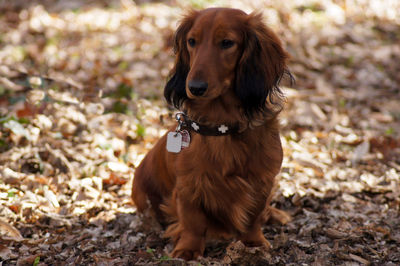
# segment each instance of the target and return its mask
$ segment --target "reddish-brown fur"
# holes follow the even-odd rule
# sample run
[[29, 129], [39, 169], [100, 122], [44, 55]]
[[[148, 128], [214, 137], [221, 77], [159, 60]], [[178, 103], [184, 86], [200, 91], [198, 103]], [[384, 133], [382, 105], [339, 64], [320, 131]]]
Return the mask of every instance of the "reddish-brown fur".
[[[277, 36], [263, 24], [261, 15], [255, 14], [248, 15], [239, 10], [233, 9], [216, 8], [190, 12], [182, 21], [176, 33], [175, 47], [177, 55], [175, 64], [165, 90], [167, 101], [184, 110], [190, 119], [212, 126], [222, 124], [240, 124], [240, 133], [222, 136], [203, 136], [191, 130], [191, 142], [189, 147], [176, 154], [167, 152], [166, 147], [166, 135], [161, 138], [136, 170], [132, 191], [132, 197], [140, 213], [151, 206], [160, 222], [168, 225], [165, 235], [172, 239], [175, 245], [172, 256], [189, 260], [203, 254], [206, 238], [234, 236], [251, 246], [271, 246], [261, 232], [261, 225], [271, 218], [284, 223], [291, 219], [285, 213], [270, 206], [275, 177], [280, 170], [283, 155], [279, 134], [279, 124], [277, 116], [282, 106], [282, 99], [277, 86], [286, 69], [286, 55]], [[188, 87], [189, 80], [200, 80], [208, 83], [208, 87], [203, 96], [194, 96]], [[221, 46], [224, 39], [233, 42], [226, 46]], [[189, 39], [195, 40], [195, 45], [188, 44]]]

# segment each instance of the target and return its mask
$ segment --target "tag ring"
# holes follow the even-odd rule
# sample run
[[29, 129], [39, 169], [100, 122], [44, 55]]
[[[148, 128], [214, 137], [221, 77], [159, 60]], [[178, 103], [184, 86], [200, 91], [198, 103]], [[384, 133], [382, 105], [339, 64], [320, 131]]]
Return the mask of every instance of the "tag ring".
[[183, 121], [181, 119], [183, 115], [184, 117], [184, 113], [182, 112], [178, 112], [175, 114], [175, 118], [179, 123], [179, 121]]
[[175, 136], [179, 133], [177, 132], [180, 132], [183, 124], [184, 124], [184, 121], [181, 119], [184, 114], [183, 112], [179, 112], [175, 114], [175, 118], [178, 123], [178, 125], [175, 130], [176, 133]]

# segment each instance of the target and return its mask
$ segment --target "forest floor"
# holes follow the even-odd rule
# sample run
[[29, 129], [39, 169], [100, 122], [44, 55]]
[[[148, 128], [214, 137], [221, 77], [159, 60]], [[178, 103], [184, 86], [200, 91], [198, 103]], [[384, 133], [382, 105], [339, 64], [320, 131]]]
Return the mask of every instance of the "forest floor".
[[[234, 0], [230, 1], [183, 0], [153, 1], [65, 1], [57, 0], [29, 1], [0, 1], [0, 265], [217, 265], [400, 265], [400, 2], [391, 0], [257, 1]], [[172, 248], [159, 225], [149, 217], [138, 215], [130, 199], [131, 184], [135, 169], [146, 153], [171, 124], [174, 111], [167, 106], [162, 96], [163, 86], [174, 59], [171, 44], [177, 22], [188, 6], [200, 8], [210, 5], [221, 5], [240, 8], [248, 12], [262, 10], [267, 23], [279, 34], [292, 58], [289, 65], [297, 83], [282, 87], [287, 99], [285, 110], [281, 115], [282, 135], [285, 156], [273, 204], [291, 214], [294, 220], [286, 225], [264, 225], [264, 234], [274, 247], [268, 252], [258, 248], [248, 248], [238, 241], [208, 243], [203, 259], [193, 262], [186, 262], [167, 256]]]

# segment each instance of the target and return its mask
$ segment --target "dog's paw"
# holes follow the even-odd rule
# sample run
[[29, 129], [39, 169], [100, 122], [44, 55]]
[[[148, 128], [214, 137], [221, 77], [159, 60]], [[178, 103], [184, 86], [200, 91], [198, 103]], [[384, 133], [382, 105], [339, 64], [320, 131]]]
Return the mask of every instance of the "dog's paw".
[[261, 246], [268, 250], [270, 250], [272, 246], [262, 233], [261, 228], [255, 229], [257, 228], [253, 228], [253, 230], [242, 235], [239, 238], [246, 246], [251, 247], [261, 247]]
[[172, 253], [171, 254], [172, 257], [177, 258], [181, 258], [187, 261], [196, 259], [202, 254], [201, 250], [195, 250], [179, 249], [174, 249]]
[[266, 249], [267, 250], [271, 250], [272, 247], [269, 241], [265, 239], [261, 240], [255, 241], [247, 241], [243, 243], [248, 247], [262, 247]]
[[172, 257], [185, 259], [186, 260], [192, 260], [197, 258], [203, 254], [205, 247], [205, 235], [197, 235], [190, 231], [186, 230], [182, 230], [178, 235], [176, 244], [171, 254]]

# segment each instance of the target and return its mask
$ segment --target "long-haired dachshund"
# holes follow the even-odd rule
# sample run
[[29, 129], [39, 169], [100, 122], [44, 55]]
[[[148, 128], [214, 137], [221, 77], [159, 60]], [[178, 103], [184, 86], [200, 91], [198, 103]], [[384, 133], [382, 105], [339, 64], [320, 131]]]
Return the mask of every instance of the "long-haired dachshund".
[[167, 225], [166, 235], [174, 241], [174, 249], [171, 255], [189, 260], [203, 254], [207, 238], [234, 236], [248, 245], [270, 247], [260, 228], [269, 218], [284, 223], [291, 219], [286, 213], [270, 206], [275, 176], [279, 173], [283, 155], [279, 133], [278, 113], [282, 110], [283, 98], [278, 85], [283, 75], [289, 73], [286, 66], [287, 55], [278, 38], [263, 22], [260, 14], [248, 14], [236, 9], [212, 8], [201, 11], [191, 11], [182, 21], [176, 32], [175, 43], [176, 60], [164, 90], [166, 100], [182, 112], [176, 115], [177, 125], [161, 138], [136, 169], [132, 190], [132, 197], [139, 212], [151, 207], [160, 222]]

